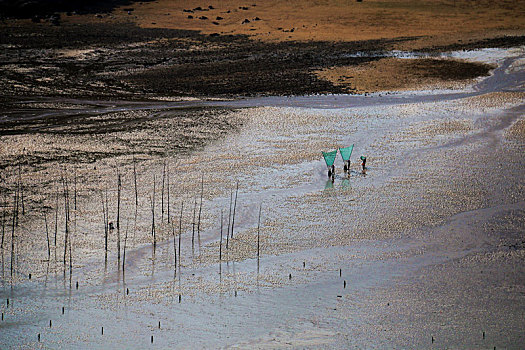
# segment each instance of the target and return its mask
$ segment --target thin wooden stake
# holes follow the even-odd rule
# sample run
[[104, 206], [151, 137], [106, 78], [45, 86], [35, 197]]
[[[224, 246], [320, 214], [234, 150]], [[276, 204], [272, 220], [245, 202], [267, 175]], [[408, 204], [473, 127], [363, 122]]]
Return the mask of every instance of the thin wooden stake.
[[128, 232], [129, 220], [126, 225], [126, 229], [125, 233], [124, 244], [123, 254], [122, 267], [123, 272], [124, 272], [125, 266], [126, 251], [127, 243]]
[[[23, 189], [23, 185], [21, 173], [21, 164], [19, 164], [19, 182], [21, 202], [22, 211], [22, 215], [25, 215], [24, 195]], [[18, 211], [17, 213], [17, 227], [18, 225]]]
[[172, 226], [172, 233], [173, 239], [174, 257], [174, 271], [176, 277], [177, 259], [177, 252], [176, 243], [175, 228], [173, 224]]
[[3, 200], [3, 207], [2, 226], [2, 231], [1, 248], [3, 252], [4, 247], [5, 229], [5, 222], [7, 207], [7, 197], [6, 193], [4, 193]]
[[222, 249], [223, 231], [223, 211], [221, 208], [221, 215], [220, 236], [219, 253], [219, 264], [221, 263], [222, 259]]
[[54, 247], [55, 263], [57, 260], [57, 243], [58, 223], [58, 217], [59, 193], [59, 187], [57, 186], [56, 198], [55, 213], [55, 221], [54, 240]]
[[107, 261], [108, 241], [108, 227], [107, 222], [105, 205], [104, 200], [104, 196], [102, 190], [101, 192], [101, 200], [103, 212], [104, 229], [105, 245], [105, 261]]
[[116, 222], [117, 232], [117, 255], [118, 263], [120, 266], [120, 211], [121, 191], [121, 176], [117, 169], [118, 178], [117, 187], [117, 218]]
[[48, 253], [48, 261], [50, 258], [50, 241], [48, 228], [47, 217], [47, 216], [44, 212], [43, 216], [44, 216], [46, 232], [47, 241]]
[[153, 194], [151, 198], [152, 221], [152, 224], [151, 233], [153, 237], [154, 245], [154, 249], [156, 246], [156, 240], [155, 221], [155, 192], [156, 186], [155, 181], [156, 183], [155, 174], [153, 177]]
[[74, 170], [74, 209], [76, 212], [77, 208], [77, 168], [75, 165]]
[[18, 185], [15, 191], [13, 200], [13, 204], [12, 225], [11, 246], [11, 261], [10, 272], [11, 278], [13, 275], [13, 265], [15, 257], [15, 236], [16, 216], [18, 204]]
[[233, 191], [231, 188], [230, 195], [229, 213], [228, 216], [228, 228], [226, 236], [226, 249], [229, 249], [229, 238], [231, 223], [231, 216], [233, 197]]
[[258, 222], [257, 235], [257, 262], [259, 266], [260, 250], [260, 222], [262, 207], [262, 203], [260, 206]]
[[168, 225], [170, 222], [170, 176], [169, 167], [169, 163], [168, 161], [167, 168], [167, 219]]
[[179, 266], [180, 268], [181, 256], [181, 245], [182, 227], [182, 221], [184, 204], [182, 201], [181, 206], [181, 211], [179, 223], [179, 236], [178, 245], [179, 253], [178, 257], [179, 261]]
[[161, 198], [161, 220], [163, 223], [164, 209], [164, 196], [165, 186], [166, 168], [166, 163], [164, 160], [163, 167], [162, 185]]
[[135, 199], [136, 209], [138, 206], [138, 194], [137, 181], [136, 164], [135, 158], [133, 155], [133, 170], [134, 176], [135, 194]]
[[201, 188], [200, 203], [198, 217], [197, 229], [198, 237], [200, 237], [200, 230], [201, 216], [203, 200], [203, 196], [204, 180], [204, 174], [202, 174]]
[[233, 211], [232, 223], [231, 232], [231, 238], [235, 237], [234, 236], [234, 224], [235, 220], [236, 206], [238, 196], [238, 192], [239, 182], [237, 181], [236, 191], [235, 195], [235, 199]]
[[62, 178], [63, 190], [64, 199], [65, 221], [65, 225], [64, 246], [64, 253], [63, 258], [64, 270], [66, 265], [67, 252], [68, 248], [69, 230], [69, 195], [68, 191], [67, 176], [66, 178], [63, 174]]
[[194, 205], [193, 215], [192, 228], [192, 252], [194, 248], [194, 237], [195, 229], [196, 221], [195, 223], [196, 214], [196, 210], [197, 200], [195, 196]]
[[72, 235], [69, 240], [69, 278], [69, 282], [70, 290], [72, 287], [72, 237], [73, 239]]

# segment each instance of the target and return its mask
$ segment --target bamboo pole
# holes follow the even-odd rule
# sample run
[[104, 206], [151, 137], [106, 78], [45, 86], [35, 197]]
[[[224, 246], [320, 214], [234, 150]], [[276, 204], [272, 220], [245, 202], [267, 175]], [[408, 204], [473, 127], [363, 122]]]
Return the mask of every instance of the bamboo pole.
[[50, 253], [51, 255], [50, 248], [50, 241], [48, 227], [47, 219], [47, 215], [45, 213], [43, 214], [44, 218], [46, 231], [47, 242], [48, 254], [48, 261], [50, 258]]
[[13, 275], [13, 265], [15, 257], [15, 251], [14, 253], [15, 245], [15, 232], [16, 220], [18, 204], [18, 189], [19, 191], [18, 185], [14, 193], [13, 204], [12, 226], [11, 243], [11, 261], [10, 272], [11, 278]]
[[107, 223], [105, 206], [104, 201], [104, 196], [102, 190], [101, 192], [101, 200], [103, 212], [104, 229], [105, 243], [105, 261], [107, 261], [108, 239], [108, 227]]
[[137, 180], [136, 165], [136, 161], [134, 155], [133, 157], [133, 170], [134, 176], [135, 194], [135, 199], [136, 209], [138, 206], [138, 195]]
[[77, 168], [75, 165], [74, 170], [74, 208], [76, 214], [77, 208]]
[[202, 174], [201, 187], [200, 203], [198, 217], [197, 230], [199, 238], [200, 236], [200, 230], [201, 216], [203, 200], [203, 196], [204, 180], [204, 174]]
[[182, 227], [182, 221], [184, 204], [182, 201], [181, 206], [181, 211], [179, 223], [179, 238], [178, 243], [179, 253], [178, 257], [179, 261], [179, 267], [180, 269], [181, 255], [181, 245]]
[[170, 176], [169, 167], [169, 163], [168, 161], [167, 168], [167, 219], [168, 225], [170, 222]]
[[260, 206], [258, 221], [257, 236], [257, 263], [259, 267], [260, 251], [260, 222], [262, 207], [262, 203]]
[[120, 215], [120, 211], [121, 191], [121, 176], [117, 169], [117, 199], [117, 218], [116, 222], [117, 232], [117, 256], [119, 267], [120, 265]]
[[231, 234], [231, 238], [235, 237], [234, 236], [234, 224], [235, 220], [236, 206], [237, 201], [238, 193], [239, 182], [237, 180], [237, 183], [235, 197], [233, 212], [232, 223]]
[[166, 168], [166, 163], [164, 160], [163, 167], [162, 185], [161, 198], [161, 220], [163, 223], [164, 209], [164, 198], [165, 186]]
[[226, 249], [229, 249], [229, 236], [231, 224], [231, 216], [233, 197], [233, 191], [231, 188], [230, 195], [229, 213], [228, 216], [228, 228], [226, 236]]
[[69, 231], [69, 196], [68, 191], [67, 178], [63, 174], [62, 178], [63, 188], [64, 201], [65, 219], [65, 225], [64, 246], [64, 251], [63, 260], [64, 268], [66, 265], [67, 251], [68, 247]]
[[[20, 198], [22, 210], [22, 215], [25, 215], [24, 195], [23, 189], [23, 185], [21, 173], [21, 165], [19, 162], [19, 178], [20, 196], [22, 198]], [[18, 225], [18, 211], [17, 213], [17, 227]]]
[[222, 249], [223, 231], [223, 209], [221, 209], [220, 232], [219, 252], [219, 273], [221, 273], [221, 269], [222, 253]]
[[55, 209], [55, 221], [54, 240], [54, 247], [55, 263], [57, 260], [57, 243], [58, 223], [58, 218], [59, 194], [59, 187], [57, 186], [56, 198]]
[[156, 246], [156, 240], [155, 221], [155, 199], [156, 183], [155, 185], [156, 179], [154, 174], [153, 177], [153, 194], [151, 198], [152, 221], [152, 224], [151, 233], [153, 237], [154, 245], [154, 249]]
[[172, 225], [172, 232], [173, 240], [174, 258], [174, 273], [176, 277], [177, 259], [177, 252], [176, 243], [175, 228], [173, 224]]
[[125, 267], [126, 251], [127, 243], [128, 231], [129, 219], [126, 225], [126, 228], [124, 242], [123, 257], [122, 264], [122, 268], [124, 274]]
[[195, 196], [194, 205], [193, 215], [192, 228], [192, 252], [194, 248], [194, 239], [195, 229], [196, 221], [195, 223], [196, 215], [196, 209], [197, 203], [197, 199]]
[[73, 237], [71, 236], [69, 240], [69, 282], [70, 290], [72, 287], [72, 241]]
[[2, 223], [2, 231], [1, 248], [3, 252], [4, 247], [5, 229], [5, 222], [7, 207], [7, 197], [6, 193], [4, 193], [3, 198], [3, 204]]

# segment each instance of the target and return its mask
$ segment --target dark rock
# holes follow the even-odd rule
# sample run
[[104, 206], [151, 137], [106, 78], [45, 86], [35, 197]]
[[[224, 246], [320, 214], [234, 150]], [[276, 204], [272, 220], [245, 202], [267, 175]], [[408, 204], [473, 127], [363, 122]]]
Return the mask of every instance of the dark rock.
[[187, 17], [188, 19], [192, 19], [195, 18], [191, 15], [188, 15]]
[[202, 20], [206, 20], [209, 18], [205, 16], [201, 16], [201, 17], [198, 18]]
[[260, 21], [261, 19], [258, 17], [256, 17], [252, 20], [256, 21]]
[[245, 24], [250, 23], [250, 20], [246, 19], [244, 19], [241, 24]]
[[215, 21], [213, 21], [212, 24], [217, 25], [219, 25], [219, 23]]
[[210, 6], [209, 4], [208, 9], [214, 9], [214, 8], [211, 4]]
[[225, 18], [218, 16], [217, 15], [216, 20], [222, 20]]

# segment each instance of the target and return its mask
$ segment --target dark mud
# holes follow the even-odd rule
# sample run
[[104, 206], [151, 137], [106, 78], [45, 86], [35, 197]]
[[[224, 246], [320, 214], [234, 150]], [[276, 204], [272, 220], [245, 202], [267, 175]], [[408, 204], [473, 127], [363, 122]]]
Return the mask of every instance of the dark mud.
[[[5, 100], [17, 99], [21, 96], [62, 96], [99, 99], [120, 98], [140, 100], [158, 96], [238, 96], [291, 95], [355, 93], [352, 87], [335, 85], [331, 82], [319, 78], [314, 71], [335, 66], [356, 66], [383, 58], [376, 52], [385, 52], [392, 49], [395, 44], [412, 38], [352, 42], [302, 42], [268, 43], [251, 40], [244, 36], [234, 36], [204, 35], [194, 31], [158, 29], [143, 29], [131, 24], [93, 24], [52, 26], [46, 23], [38, 24], [11, 22], [0, 27], [0, 45], [2, 49], [0, 56], [0, 96]], [[487, 74], [487, 70], [474, 63], [460, 63], [446, 60], [437, 62], [428, 60], [422, 63], [432, 76], [438, 76], [444, 80], [455, 79], [468, 79]], [[374, 55], [357, 55], [372, 51]]]
[[[93, 163], [99, 160], [131, 155], [161, 157], [177, 154], [181, 155], [221, 138], [226, 134], [240, 127], [243, 123], [231, 115], [231, 108], [182, 108], [166, 110], [158, 109], [117, 111], [97, 113], [84, 109], [75, 114], [75, 108], [82, 108], [82, 105], [70, 105], [71, 113], [63, 114], [55, 114], [57, 106], [48, 107], [48, 116], [32, 119], [24, 119], [14, 116], [11, 121], [0, 123], [0, 134], [6, 136], [27, 135], [35, 135], [63, 140], [68, 144], [73, 139], [79, 139], [88, 144], [109, 145], [104, 149], [78, 148], [74, 150], [62, 148], [60, 141], [52, 150], [32, 152], [28, 150], [14, 157], [4, 155], [0, 157], [0, 170], [4, 170], [15, 163], [24, 166], [37, 167], [58, 161], [62, 164], [70, 164]], [[41, 110], [42, 105], [27, 103], [20, 113]]]
[[[107, 13], [113, 11], [116, 7], [130, 5], [136, 1], [128, 0], [97, 0], [93, 1], [87, 0], [54, 0], [48, 1], [36, 0], [0, 0], [0, 17], [25, 18], [30, 18], [34, 16], [42, 17], [48, 15], [54, 14], [56, 12], [72, 12], [80, 14], [97, 13]], [[152, 0], [142, 0], [142, 2], [147, 2]]]
[[517, 47], [521, 46], [525, 44], [525, 36], [501, 36], [503, 37], [490, 38], [479, 40], [469, 40], [466, 42], [459, 42], [454, 44], [439, 46], [434, 46], [421, 50], [423, 52], [437, 52], [452, 51], [469, 50], [473, 50], [481, 48], [506, 48]]

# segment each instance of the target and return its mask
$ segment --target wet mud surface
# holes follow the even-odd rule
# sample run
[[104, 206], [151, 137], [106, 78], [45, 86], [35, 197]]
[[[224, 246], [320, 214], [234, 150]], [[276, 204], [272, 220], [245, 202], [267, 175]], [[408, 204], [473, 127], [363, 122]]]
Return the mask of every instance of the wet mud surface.
[[[470, 52], [480, 62], [497, 64], [491, 75], [462, 90], [409, 92], [367, 96], [344, 95], [219, 99], [171, 98], [151, 92], [147, 100], [127, 83], [164, 74], [174, 67], [159, 67], [159, 57], [145, 58], [149, 44], [138, 50], [138, 57], [155, 62], [150, 69], [128, 75], [121, 62], [112, 66], [124, 79], [92, 90], [83, 83], [65, 99], [43, 92], [46, 85], [8, 75], [16, 89], [3, 94], [0, 128], [2, 251], [0, 345], [7, 348], [123, 348], [152, 346], [164, 348], [323, 348], [441, 348], [498, 347], [518, 348], [524, 341], [523, 319], [525, 304], [523, 267], [525, 216], [523, 48], [491, 52]], [[344, 147], [355, 143], [350, 173], [343, 173], [341, 158], [336, 158], [336, 177], [328, 180], [320, 151]], [[243, 38], [231, 38], [234, 56], [245, 50]], [[312, 65], [310, 57], [298, 63], [299, 72]], [[367, 170], [363, 173], [358, 158], [367, 155]], [[251, 91], [276, 93], [272, 86]], [[71, 67], [75, 75], [80, 61], [77, 57]], [[312, 66], [331, 65], [337, 57]], [[98, 55], [77, 51], [63, 54]], [[206, 55], [181, 57], [189, 61]], [[111, 81], [97, 76], [93, 81]]]
[[[391, 50], [403, 39], [374, 40], [353, 42], [293, 42], [271, 43], [251, 40], [243, 35], [204, 35], [195, 31], [140, 28], [130, 23], [114, 24], [65, 24], [57, 26], [19, 22], [0, 26], [0, 44], [3, 48], [0, 65], [1, 77], [0, 92], [4, 99], [19, 96], [62, 96], [73, 97], [143, 99], [159, 96], [217, 96], [296, 95], [356, 92], [356, 86], [335, 84], [316, 75], [314, 71], [336, 66], [355, 66], [383, 58], [381, 52]], [[481, 64], [444, 60], [421, 60], [417, 64], [442, 80], [472, 79], [489, 72]], [[523, 41], [523, 37], [503, 37], [485, 43], [489, 45], [510, 46]], [[485, 47], [481, 41], [476, 47]], [[477, 43], [468, 43], [466, 49]]]

